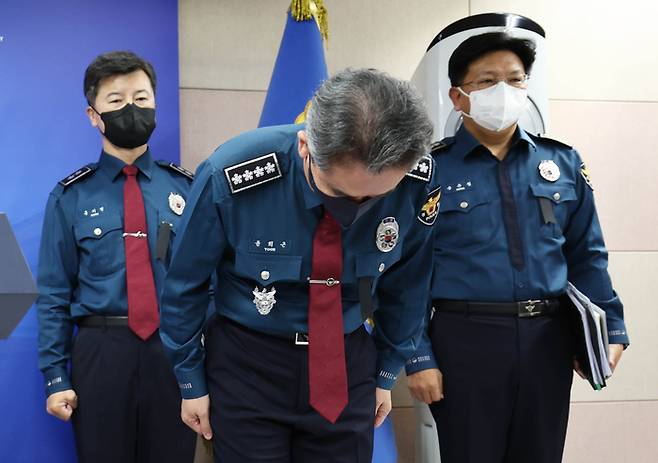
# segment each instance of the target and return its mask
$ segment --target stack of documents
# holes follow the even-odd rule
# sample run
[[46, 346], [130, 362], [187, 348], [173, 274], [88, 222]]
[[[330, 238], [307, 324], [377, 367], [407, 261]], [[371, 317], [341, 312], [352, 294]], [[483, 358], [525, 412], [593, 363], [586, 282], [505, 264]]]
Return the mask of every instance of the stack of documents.
[[571, 314], [575, 320], [575, 329], [577, 337], [576, 352], [576, 357], [585, 376], [595, 390], [599, 390], [607, 385], [605, 380], [613, 375], [608, 360], [608, 333], [605, 312], [593, 303], [572, 284], [568, 282], [567, 294], [576, 312]]

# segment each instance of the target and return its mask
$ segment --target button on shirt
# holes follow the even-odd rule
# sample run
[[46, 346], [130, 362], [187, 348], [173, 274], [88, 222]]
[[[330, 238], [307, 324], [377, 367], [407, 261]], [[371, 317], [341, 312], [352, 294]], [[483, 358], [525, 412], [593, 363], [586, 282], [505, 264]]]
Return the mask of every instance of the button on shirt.
[[[568, 280], [606, 311], [610, 343], [628, 344], [628, 339], [624, 323], [622, 303], [613, 289], [607, 269], [608, 257], [595, 207], [593, 193], [580, 170], [584, 167], [578, 153], [572, 148], [553, 140], [532, 136], [520, 129], [515, 132], [512, 145], [504, 161], [498, 160], [463, 127], [454, 136], [443, 141], [446, 146], [433, 153], [442, 191], [439, 216], [435, 228], [435, 257], [431, 299], [508, 302], [555, 297], [565, 293]], [[518, 269], [512, 265], [499, 183], [499, 170], [502, 161], [510, 179], [519, 222], [523, 263]], [[422, 346], [406, 365], [408, 374], [435, 366], [429, 339], [425, 334]], [[551, 203], [555, 221], [546, 221], [540, 205], [540, 198]], [[550, 171], [542, 176], [539, 166], [542, 161], [552, 161]]]
[[[127, 315], [126, 273], [125, 262], [123, 214], [124, 161], [103, 152], [98, 163], [88, 166], [94, 171], [67, 186], [58, 184], [50, 194], [46, 207], [41, 243], [38, 273], [39, 364], [45, 378], [47, 394], [72, 388], [67, 371], [75, 318], [91, 315]], [[137, 177], [144, 199], [148, 229], [148, 240], [156, 289], [161, 292], [167, 262], [156, 259], [156, 242], [160, 224], [166, 224], [175, 234], [180, 218], [170, 206], [169, 198], [172, 193], [185, 198], [190, 188], [189, 178], [153, 161], [148, 150], [133, 163], [139, 170]]]
[[[321, 197], [309, 187], [297, 148], [297, 133], [303, 126], [289, 125], [255, 130], [228, 141], [199, 167], [185, 213], [176, 238], [174, 254], [162, 298], [161, 335], [165, 349], [173, 362], [183, 398], [196, 398], [207, 393], [200, 337], [208, 301], [207, 286], [212, 273], [217, 275], [215, 306], [218, 313], [252, 329], [271, 335], [292, 337], [296, 332], [307, 333], [308, 299], [313, 235], [323, 211]], [[363, 323], [358, 295], [358, 279], [365, 277], [373, 278], [375, 309], [375, 341], [378, 351], [378, 386], [390, 389], [405, 362], [415, 351], [428, 301], [432, 253], [431, 228], [417, 218], [434, 182], [405, 177], [394, 191], [379, 201], [353, 224], [343, 230], [343, 275], [336, 276], [342, 286], [344, 333], [351, 333]], [[380, 251], [376, 244], [377, 230], [383, 220], [393, 217], [399, 228], [397, 242], [390, 252]], [[275, 304], [261, 311], [255, 301], [267, 294]], [[272, 177], [261, 183], [250, 175], [254, 172], [269, 171]], [[250, 166], [249, 172], [232, 169], [244, 163]], [[262, 165], [247, 163], [261, 157]], [[255, 183], [244, 189], [244, 179]]]

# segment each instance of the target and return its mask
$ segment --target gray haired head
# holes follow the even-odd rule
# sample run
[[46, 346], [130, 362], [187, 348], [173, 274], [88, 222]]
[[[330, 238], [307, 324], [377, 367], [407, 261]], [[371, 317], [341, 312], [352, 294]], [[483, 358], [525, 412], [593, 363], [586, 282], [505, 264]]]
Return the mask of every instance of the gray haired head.
[[377, 173], [390, 168], [410, 168], [424, 155], [428, 153], [433, 129], [422, 100], [409, 83], [394, 78], [383, 72], [372, 69], [345, 69], [325, 81], [313, 97], [306, 118], [306, 134], [311, 157], [320, 169], [325, 170], [337, 163], [358, 162], [366, 166], [369, 171]]

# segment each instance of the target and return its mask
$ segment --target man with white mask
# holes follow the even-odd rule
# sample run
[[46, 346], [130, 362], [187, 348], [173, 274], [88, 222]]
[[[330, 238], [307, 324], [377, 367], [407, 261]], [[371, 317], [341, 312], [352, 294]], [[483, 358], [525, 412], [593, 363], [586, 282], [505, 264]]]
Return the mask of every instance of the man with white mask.
[[574, 359], [569, 309], [563, 298], [569, 280], [606, 312], [610, 343], [609, 359], [613, 370], [629, 342], [623, 319], [623, 307], [612, 286], [607, 269], [607, 254], [593, 199], [592, 186], [579, 154], [567, 144], [528, 134], [516, 124], [526, 108], [528, 79], [535, 56], [534, 42], [497, 32], [473, 36], [462, 43], [449, 59], [450, 97], [456, 110], [463, 113], [463, 125], [454, 136], [443, 140], [433, 150], [441, 191], [435, 241], [432, 287], [433, 314], [426, 337], [407, 365], [409, 387], [414, 398], [429, 404], [438, 428], [442, 463], [557, 463], [561, 461], [567, 425], [573, 369], [580, 370]]

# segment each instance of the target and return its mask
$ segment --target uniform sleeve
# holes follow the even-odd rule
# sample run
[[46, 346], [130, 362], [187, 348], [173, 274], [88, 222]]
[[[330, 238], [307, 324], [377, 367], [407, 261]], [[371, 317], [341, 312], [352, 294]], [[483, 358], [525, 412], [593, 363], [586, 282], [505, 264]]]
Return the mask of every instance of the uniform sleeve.
[[592, 189], [585, 180], [582, 174], [583, 165], [579, 155], [575, 153], [577, 158], [576, 189], [578, 200], [570, 214], [570, 219], [564, 231], [566, 241], [564, 249], [568, 264], [568, 279], [573, 284], [593, 302], [606, 312], [606, 316], [610, 343], [628, 345], [629, 341], [625, 326], [623, 312], [623, 306], [612, 285], [608, 270], [608, 256], [595, 206], [593, 193]]
[[418, 347], [415, 352], [406, 362], [405, 367], [405, 371], [408, 376], [423, 370], [439, 368], [434, 356], [428, 330], [429, 324], [429, 319], [431, 312], [431, 307], [428, 307], [425, 324], [421, 336], [419, 340]]
[[430, 284], [433, 255], [432, 243], [433, 227], [423, 224], [415, 218], [414, 223], [404, 239], [401, 260], [382, 276], [377, 286], [377, 309], [374, 313], [375, 325], [374, 338], [378, 353], [377, 366], [377, 386], [384, 389], [392, 389], [399, 372], [418, 347], [421, 336], [426, 327], [427, 310], [430, 293]]
[[206, 161], [199, 169], [192, 185], [187, 205], [175, 240], [171, 264], [168, 271], [161, 300], [161, 321], [160, 334], [166, 354], [172, 363], [184, 399], [197, 398], [207, 394], [204, 366], [204, 353], [201, 341], [201, 335], [210, 300], [209, 289], [212, 274], [219, 262], [225, 246], [225, 237], [220, 217], [217, 199], [218, 195], [217, 178], [211, 165]]
[[37, 283], [39, 292], [37, 302], [39, 367], [44, 376], [46, 392], [48, 396], [54, 393], [72, 388], [68, 373], [68, 362], [70, 358], [71, 344], [73, 332], [73, 322], [70, 312], [70, 305], [77, 283], [78, 262], [76, 245], [72, 228], [68, 225], [59, 198], [51, 192], [46, 206], [40, 248]]

